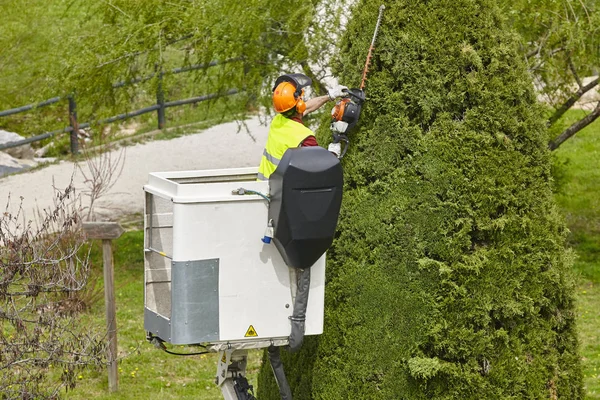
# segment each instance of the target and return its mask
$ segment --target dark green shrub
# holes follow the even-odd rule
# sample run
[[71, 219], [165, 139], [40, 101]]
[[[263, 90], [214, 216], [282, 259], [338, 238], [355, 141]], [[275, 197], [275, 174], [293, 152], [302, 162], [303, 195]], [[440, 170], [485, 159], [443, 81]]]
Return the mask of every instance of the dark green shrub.
[[[285, 357], [284, 362], [296, 399], [574, 399], [582, 397], [581, 371], [577, 354], [570, 253], [565, 250], [565, 228], [552, 199], [551, 162], [543, 117], [512, 34], [507, 31], [495, 3], [487, 0], [389, 1], [367, 85], [368, 102], [347, 157], [343, 161], [346, 185], [338, 235], [328, 255], [325, 331], [319, 338], [310, 338], [301, 354]], [[367, 0], [359, 2], [343, 39], [337, 73], [345, 83], [357, 86], [380, 2]], [[260, 373], [258, 397], [262, 400], [279, 398], [267, 362]], [[325, 126], [320, 135], [320, 143], [327, 143]]]

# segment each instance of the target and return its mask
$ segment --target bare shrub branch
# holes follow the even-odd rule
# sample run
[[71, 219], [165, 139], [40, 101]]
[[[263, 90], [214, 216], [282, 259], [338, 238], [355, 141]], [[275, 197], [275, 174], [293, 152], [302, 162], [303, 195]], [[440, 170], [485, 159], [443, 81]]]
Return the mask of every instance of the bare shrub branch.
[[85, 162], [87, 169], [83, 168], [81, 164], [76, 164], [83, 177], [87, 189], [83, 192], [90, 200], [87, 210], [87, 215], [86, 220], [92, 220], [94, 206], [97, 200], [104, 195], [113, 187], [123, 170], [125, 158], [125, 149], [123, 146], [114, 158], [114, 152], [104, 152], [96, 156], [88, 150], [83, 151]]
[[89, 273], [89, 251], [81, 228], [80, 201], [71, 182], [66, 189], [56, 192], [51, 209], [38, 211], [38, 220], [27, 220], [22, 203], [14, 214], [9, 211], [10, 199], [0, 219], [0, 390], [3, 398], [19, 398], [24, 399], [55, 398], [61, 389], [74, 387], [76, 372], [89, 365], [101, 365], [104, 361], [103, 332], [96, 335], [77, 321], [77, 307], [73, 306], [70, 294], [80, 291], [85, 287]]

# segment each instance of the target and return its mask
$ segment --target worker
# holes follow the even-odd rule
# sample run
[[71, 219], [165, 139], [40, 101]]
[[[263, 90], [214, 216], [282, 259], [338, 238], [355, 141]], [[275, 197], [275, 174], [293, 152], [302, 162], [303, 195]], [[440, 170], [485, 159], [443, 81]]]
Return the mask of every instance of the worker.
[[[316, 97], [305, 102], [303, 98], [304, 88], [310, 86], [313, 80], [302, 74], [284, 74], [277, 79], [274, 86], [272, 99], [275, 110], [277, 114], [271, 123], [267, 141], [259, 167], [258, 180], [268, 180], [270, 175], [274, 172], [285, 151], [290, 148], [314, 146], [318, 145], [313, 132], [305, 126], [302, 120], [303, 116], [320, 108], [329, 101], [346, 95], [347, 87], [339, 85], [329, 90], [327, 95]], [[337, 143], [331, 143], [328, 150], [339, 157], [341, 144]]]

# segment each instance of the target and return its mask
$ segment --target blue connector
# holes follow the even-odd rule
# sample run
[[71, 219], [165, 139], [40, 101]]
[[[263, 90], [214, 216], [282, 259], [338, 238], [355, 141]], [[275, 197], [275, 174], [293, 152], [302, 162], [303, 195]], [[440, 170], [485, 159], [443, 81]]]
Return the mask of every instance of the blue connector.
[[272, 239], [271, 237], [265, 236], [261, 239], [262, 242], [266, 244], [270, 244]]
[[266, 244], [270, 244], [274, 233], [273, 224], [273, 223], [272, 219], [270, 219], [266, 228], [265, 233], [261, 241]]

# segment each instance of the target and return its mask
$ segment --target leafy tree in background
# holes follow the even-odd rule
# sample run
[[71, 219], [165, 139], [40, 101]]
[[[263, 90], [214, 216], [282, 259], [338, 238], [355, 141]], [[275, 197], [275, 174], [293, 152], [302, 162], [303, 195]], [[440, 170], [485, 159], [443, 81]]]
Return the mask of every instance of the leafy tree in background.
[[[108, 116], [135, 108], [134, 101], [142, 92], [153, 96], [159, 83], [157, 72], [190, 65], [236, 59], [219, 67], [194, 74], [194, 78], [203, 92], [195, 95], [225, 91], [231, 88], [242, 89], [247, 100], [267, 104], [271, 78], [285, 70], [301, 70], [315, 79], [316, 92], [324, 92], [322, 81], [329, 74], [326, 63], [332, 50], [330, 33], [338, 30], [343, 7], [329, 0], [271, 2], [264, 0], [253, 0], [242, 3], [233, 0], [215, 1], [200, 1], [116, 0], [108, 2], [94, 2], [86, 0], [53, 0], [49, 2], [27, 0], [27, 4], [7, 4], [11, 23], [0, 28], [9, 32], [5, 45], [12, 50], [0, 61], [16, 78], [22, 65], [28, 65], [28, 77], [20, 76], [9, 85], [0, 86], [0, 105], [4, 108], [12, 108], [58, 95], [76, 93], [80, 107], [80, 118]], [[154, 75], [151, 81], [119, 88], [112, 87], [116, 81], [130, 81]], [[182, 83], [167, 74], [161, 83], [166, 92]], [[40, 74], [45, 78], [42, 85]]]
[[[243, 67], [229, 71], [221, 78], [224, 86], [236, 85], [250, 91], [262, 88], [266, 78], [279, 73], [283, 69], [299, 67], [318, 82], [327, 76], [326, 65], [320, 64], [333, 51], [328, 34], [339, 28], [342, 11], [339, 5], [327, 0], [314, 0], [310, 2], [291, 0], [280, 2], [257, 0], [241, 3], [233, 0], [219, 1], [183, 1], [175, 2], [122, 0], [98, 4], [91, 15], [102, 15], [106, 34], [100, 39], [92, 42], [86, 55], [90, 62], [75, 64], [72, 75], [88, 79], [91, 64], [98, 68], [97, 75], [110, 76], [120, 75], [133, 76], [141, 69], [152, 69], [155, 64], [162, 65], [168, 64], [167, 45], [176, 43], [181, 39], [179, 48], [188, 63], [202, 63], [239, 57], [244, 57]], [[77, 74], [77, 66], [81, 67], [81, 73]], [[270, 84], [265, 87], [270, 93]]]
[[[3, 2], [0, 29], [0, 44], [3, 49], [0, 59], [0, 109], [12, 108], [76, 91], [82, 105], [89, 105], [87, 113], [109, 115], [123, 111], [140, 92], [152, 93], [158, 83], [156, 79], [149, 84], [116, 89], [111, 86], [115, 81], [152, 75], [157, 67], [166, 70], [184, 65], [245, 56], [246, 61], [242, 66], [233, 64], [221, 73], [204, 77], [203, 88], [221, 91], [235, 86], [267, 94], [271, 77], [284, 69], [299, 69], [314, 79], [316, 93], [324, 93], [323, 79], [328, 76], [328, 65], [348, 2], [335, 2], [328, 0], [269, 2], [265, 0], [253, 0], [242, 5], [234, 1], [125, 1], [97, 2], [86, 0], [25, 0]], [[549, 145], [552, 150], [600, 116], [600, 105], [596, 104], [587, 116], [562, 132], [558, 119], [590, 90], [598, 87], [598, 79], [583, 82], [584, 77], [597, 74], [600, 61], [600, 43], [597, 28], [600, 24], [600, 11], [594, 0], [525, 0], [500, 2], [513, 26], [521, 36], [521, 49], [545, 101], [552, 107], [548, 122], [553, 139]], [[40, 127], [29, 117], [26, 127], [36, 134]], [[166, 90], [181, 83], [171, 79], [165, 79]], [[249, 93], [248, 99], [256, 99], [257, 93]], [[11, 120], [3, 119], [0, 123], [6, 125]], [[265, 96], [258, 97], [267, 105]]]
[[[85, 8], [70, 0], [9, 0], [0, 2], [0, 85], [0, 111], [38, 102], [68, 93], [65, 85], [61, 78], [65, 62], [78, 56], [82, 38], [94, 33], [90, 30], [78, 30], [79, 23], [85, 15]], [[20, 114], [9, 117], [0, 117], [0, 129], [12, 130], [26, 135], [40, 133], [50, 126], [56, 129], [57, 119], [62, 115], [61, 122], [68, 126], [67, 110], [56, 110], [61, 107], [66, 109], [66, 102], [56, 105], [25, 114]]]
[[[78, 20], [84, 15], [84, 11], [69, 0], [20, 0], [16, 1], [3, 1], [0, 5], [0, 45], [2, 49], [0, 53], [0, 109], [16, 107], [58, 95], [57, 88], [61, 86], [58, 79], [65, 60], [72, 56], [69, 50], [77, 51], [77, 41], [69, 38], [75, 36], [75, 30], [68, 28], [79, 24]], [[77, 33], [78, 38], [86, 35], [86, 31]]]
[[[561, 116], [579, 102], [586, 93], [599, 88], [600, 58], [600, 4], [594, 0], [571, 1], [567, 0], [513, 0], [500, 2], [507, 13], [511, 24], [521, 36], [521, 51], [526, 57], [529, 69], [535, 80], [543, 99], [551, 108], [547, 123], [551, 127], [552, 139], [549, 146], [551, 150], [555, 150], [566, 140], [596, 120], [600, 115], [600, 99], [589, 105], [590, 112], [583, 118], [564, 130], [562, 125], [558, 123]], [[593, 79], [584, 80], [587, 76]]]
[[[518, 38], [507, 29], [500, 11], [492, 0], [388, 1], [367, 86], [368, 100], [348, 154], [344, 159], [345, 191], [338, 236], [328, 254], [325, 330], [322, 336], [307, 338], [303, 351], [285, 357], [284, 365], [296, 399], [465, 399], [582, 398], [582, 379], [577, 348], [570, 253], [564, 248], [566, 229], [553, 201], [546, 123], [523, 58], [518, 52]], [[358, 85], [380, 2], [375, 0], [358, 1], [344, 34], [336, 73], [346, 82]], [[260, 372], [258, 399], [278, 399], [278, 393], [267, 361]], [[329, 134], [325, 123], [320, 137]]]

